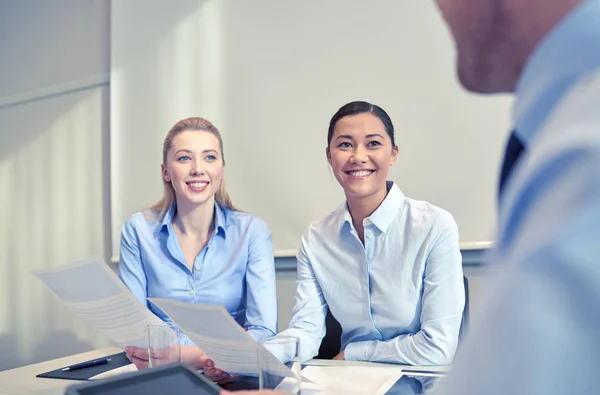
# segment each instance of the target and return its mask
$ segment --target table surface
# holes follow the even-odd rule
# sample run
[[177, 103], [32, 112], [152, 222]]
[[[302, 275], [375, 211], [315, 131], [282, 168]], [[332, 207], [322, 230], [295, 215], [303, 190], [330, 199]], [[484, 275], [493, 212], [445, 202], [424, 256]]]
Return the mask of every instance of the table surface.
[[[39, 363], [0, 372], [0, 395], [30, 394], [37, 395], [62, 395], [67, 387], [76, 383], [76, 381], [44, 378], [37, 378], [36, 375], [66, 366], [85, 361], [117, 353], [123, 351], [119, 348], [115, 347], [108, 347]], [[331, 366], [366, 366], [389, 365], [369, 362], [347, 361], [315, 360], [311, 360], [304, 363], [308, 365]], [[409, 366], [413, 370], [446, 371], [448, 367], [427, 367]], [[228, 388], [232, 390], [247, 387], [248, 384], [242, 381]]]

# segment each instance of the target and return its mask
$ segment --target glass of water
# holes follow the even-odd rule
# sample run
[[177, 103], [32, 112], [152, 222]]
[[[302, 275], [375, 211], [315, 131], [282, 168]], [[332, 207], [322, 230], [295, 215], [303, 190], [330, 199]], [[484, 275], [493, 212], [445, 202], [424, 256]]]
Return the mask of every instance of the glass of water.
[[179, 328], [173, 328], [165, 323], [158, 323], [156, 324], [148, 324], [146, 328], [148, 344], [148, 363], [149, 367], [161, 366], [179, 362], [181, 355], [180, 345], [181, 339], [181, 334]]
[[259, 341], [258, 348], [259, 370], [259, 389], [274, 389], [287, 394], [300, 394], [301, 380], [301, 368], [299, 354], [299, 339], [295, 337], [280, 337], [273, 337]]

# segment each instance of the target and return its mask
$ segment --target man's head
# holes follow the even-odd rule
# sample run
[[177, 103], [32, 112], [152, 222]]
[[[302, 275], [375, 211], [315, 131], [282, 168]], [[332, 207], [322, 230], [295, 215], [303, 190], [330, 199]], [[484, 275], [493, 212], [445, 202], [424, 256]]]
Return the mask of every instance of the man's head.
[[513, 92], [518, 79], [527, 61], [534, 49], [544, 37], [580, 0], [436, 0], [456, 42], [458, 55], [458, 75], [463, 86], [470, 91], [485, 93]]

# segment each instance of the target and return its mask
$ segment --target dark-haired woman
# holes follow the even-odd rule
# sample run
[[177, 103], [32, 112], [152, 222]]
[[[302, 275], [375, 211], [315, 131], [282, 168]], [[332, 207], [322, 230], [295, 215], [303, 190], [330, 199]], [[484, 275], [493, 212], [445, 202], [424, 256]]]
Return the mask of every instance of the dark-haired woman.
[[277, 336], [295, 336], [300, 338], [301, 360], [307, 360], [317, 355], [325, 330], [325, 319], [328, 308], [342, 326], [342, 347], [335, 359], [388, 362], [413, 365], [445, 365], [452, 361], [457, 345], [465, 299], [458, 229], [453, 217], [446, 211], [431, 204], [406, 197], [395, 183], [386, 179], [398, 156], [392, 121], [381, 107], [365, 102], [352, 102], [340, 108], [330, 121], [326, 153], [329, 164], [346, 197], [346, 201], [335, 211], [309, 227], [303, 235], [297, 258], [298, 281], [295, 306], [289, 328]]

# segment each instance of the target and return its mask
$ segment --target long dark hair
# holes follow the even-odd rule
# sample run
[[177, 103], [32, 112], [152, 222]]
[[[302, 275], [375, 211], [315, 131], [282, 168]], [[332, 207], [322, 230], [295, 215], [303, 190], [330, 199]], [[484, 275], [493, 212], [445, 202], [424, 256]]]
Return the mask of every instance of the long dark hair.
[[391, 119], [387, 113], [380, 106], [363, 101], [354, 101], [342, 106], [331, 119], [329, 125], [327, 141], [327, 147], [329, 147], [333, 136], [336, 123], [343, 117], [365, 113], [371, 113], [381, 120], [385, 128], [386, 132], [390, 138], [392, 143], [392, 147], [395, 147], [394, 127]]

